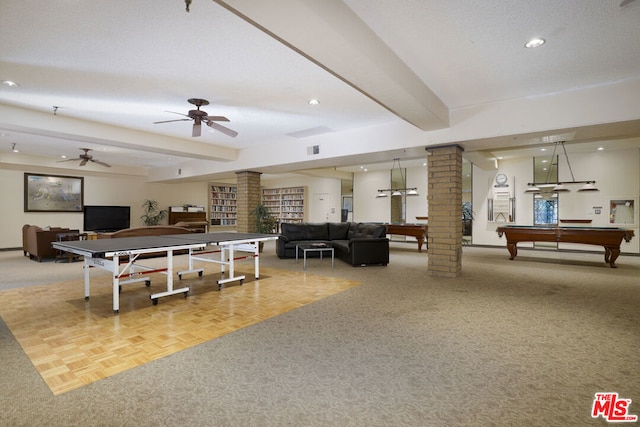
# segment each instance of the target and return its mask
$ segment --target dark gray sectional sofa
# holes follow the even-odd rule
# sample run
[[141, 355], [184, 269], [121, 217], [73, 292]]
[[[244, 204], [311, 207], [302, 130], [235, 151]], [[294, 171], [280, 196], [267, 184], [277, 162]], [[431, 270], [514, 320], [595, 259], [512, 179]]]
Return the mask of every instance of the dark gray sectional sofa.
[[384, 225], [364, 223], [346, 222], [342, 223], [304, 223], [300, 224], [286, 223], [281, 224], [281, 233], [277, 242], [276, 250], [278, 258], [296, 258], [296, 246], [302, 244], [325, 243], [334, 247], [335, 257], [340, 259], [354, 266], [373, 265], [387, 265], [389, 261], [389, 241], [386, 235], [386, 229]]

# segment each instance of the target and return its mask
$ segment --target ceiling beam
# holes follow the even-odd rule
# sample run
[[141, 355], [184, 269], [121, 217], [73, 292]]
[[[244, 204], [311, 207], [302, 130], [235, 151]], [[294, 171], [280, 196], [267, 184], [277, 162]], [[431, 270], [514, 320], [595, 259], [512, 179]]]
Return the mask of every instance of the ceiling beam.
[[213, 0], [215, 2], [326, 70], [404, 120], [425, 131], [449, 127], [449, 109], [399, 57], [341, 0], [282, 0], [275, 2], [248, 0]]
[[222, 161], [232, 161], [237, 159], [239, 150], [190, 140], [170, 137], [151, 133], [72, 118], [11, 106], [0, 104], [0, 128], [32, 135], [51, 137], [73, 141], [93, 143], [103, 145], [181, 157]]

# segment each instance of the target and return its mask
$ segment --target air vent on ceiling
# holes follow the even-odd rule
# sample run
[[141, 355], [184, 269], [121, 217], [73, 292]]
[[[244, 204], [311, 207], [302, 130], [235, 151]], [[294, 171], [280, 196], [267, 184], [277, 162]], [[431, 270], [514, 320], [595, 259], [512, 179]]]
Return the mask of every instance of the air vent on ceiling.
[[313, 146], [308, 146], [307, 149], [307, 155], [315, 155], [319, 154], [319, 145], [315, 145]]
[[295, 138], [304, 138], [308, 137], [322, 134], [335, 132], [334, 130], [325, 126], [316, 127], [285, 134]]

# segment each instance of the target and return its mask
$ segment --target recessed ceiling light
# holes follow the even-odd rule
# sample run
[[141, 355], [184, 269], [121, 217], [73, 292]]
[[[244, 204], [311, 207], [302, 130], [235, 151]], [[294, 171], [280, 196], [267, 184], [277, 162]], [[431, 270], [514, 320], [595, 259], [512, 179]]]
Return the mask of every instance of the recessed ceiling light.
[[319, 104], [319, 100], [317, 99], [310, 99], [308, 103], [311, 105], [317, 105]]
[[9, 80], [4, 80], [3, 79], [2, 84], [9, 87], [18, 87], [19, 85], [19, 84], [13, 81]]
[[536, 48], [541, 46], [546, 42], [545, 39], [539, 38], [534, 38], [526, 42], [524, 46], [527, 48]]
[[64, 159], [68, 158], [67, 157], [66, 155], [61, 155], [60, 157]]
[[604, 147], [598, 147], [597, 150], [599, 151], [603, 151], [604, 149]]

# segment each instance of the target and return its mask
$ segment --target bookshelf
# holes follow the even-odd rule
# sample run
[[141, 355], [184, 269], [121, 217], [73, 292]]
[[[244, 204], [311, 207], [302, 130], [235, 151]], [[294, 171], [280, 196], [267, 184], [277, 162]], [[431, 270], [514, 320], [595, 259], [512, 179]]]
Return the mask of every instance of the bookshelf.
[[231, 226], [235, 227], [237, 223], [237, 186], [224, 186], [211, 184], [209, 190], [209, 209], [210, 213], [209, 217], [211, 226]]
[[262, 191], [262, 202], [272, 215], [276, 217], [280, 223], [286, 222], [291, 223], [300, 223], [304, 222], [305, 212], [305, 187], [287, 187], [285, 188], [264, 188]]

